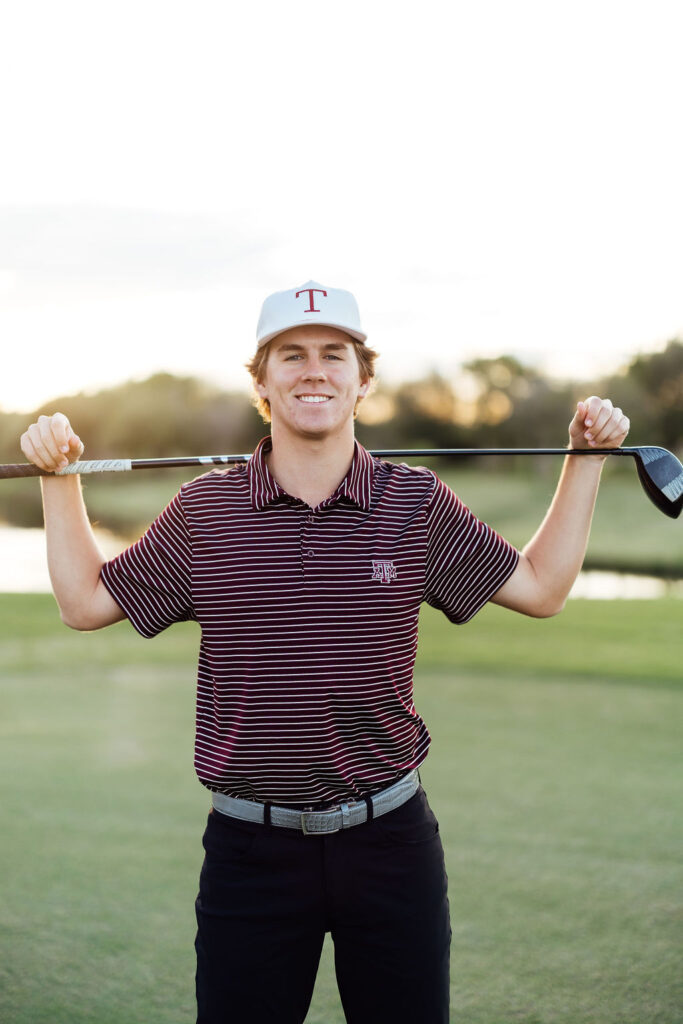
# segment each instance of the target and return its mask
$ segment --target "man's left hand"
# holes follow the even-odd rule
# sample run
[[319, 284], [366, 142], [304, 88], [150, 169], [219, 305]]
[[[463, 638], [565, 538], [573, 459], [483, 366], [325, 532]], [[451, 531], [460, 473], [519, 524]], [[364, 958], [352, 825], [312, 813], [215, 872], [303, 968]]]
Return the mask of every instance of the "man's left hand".
[[620, 408], [614, 408], [610, 399], [602, 399], [596, 396], [592, 396], [577, 404], [577, 410], [569, 427], [569, 448], [595, 449], [620, 447], [629, 432], [630, 422]]

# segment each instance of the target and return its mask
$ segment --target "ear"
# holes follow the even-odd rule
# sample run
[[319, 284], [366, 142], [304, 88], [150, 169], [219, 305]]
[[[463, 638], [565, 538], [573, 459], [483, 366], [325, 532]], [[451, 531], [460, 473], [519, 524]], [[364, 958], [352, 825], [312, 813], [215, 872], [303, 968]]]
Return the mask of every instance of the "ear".
[[253, 384], [259, 396], [263, 399], [267, 398], [267, 388], [264, 380], [258, 381], [258, 380]]
[[365, 397], [369, 389], [371, 383], [369, 379], [368, 380], [362, 381], [359, 388], [359, 397]]

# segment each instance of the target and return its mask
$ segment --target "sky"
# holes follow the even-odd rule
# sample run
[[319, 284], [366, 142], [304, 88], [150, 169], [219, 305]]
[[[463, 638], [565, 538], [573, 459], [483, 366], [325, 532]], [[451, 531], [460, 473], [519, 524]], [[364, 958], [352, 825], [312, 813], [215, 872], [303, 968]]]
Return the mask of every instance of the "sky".
[[163, 371], [203, 376], [223, 386], [246, 388], [260, 304], [267, 293], [313, 280], [355, 292], [383, 380], [413, 379], [434, 369], [453, 375], [466, 360], [509, 352], [553, 376], [590, 381], [683, 332], [683, 160], [681, 47], [683, 12], [678, 2], [443, 2], [245, 3], [63, 0], [60, 4], [23, 0], [4, 13], [0, 50], [0, 337], [5, 368], [0, 377], [0, 410], [26, 412], [53, 398]]

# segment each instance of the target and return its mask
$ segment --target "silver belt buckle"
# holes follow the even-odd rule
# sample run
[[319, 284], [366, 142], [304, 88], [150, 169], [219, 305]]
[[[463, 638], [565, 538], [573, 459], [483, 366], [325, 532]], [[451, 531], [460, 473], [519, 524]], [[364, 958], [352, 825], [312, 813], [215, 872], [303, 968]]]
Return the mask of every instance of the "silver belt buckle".
[[307, 818], [311, 815], [319, 814], [327, 812], [316, 812], [310, 811], [301, 813], [301, 826], [303, 834], [308, 835], [326, 835], [335, 833], [341, 830], [341, 826], [328, 829], [318, 829], [314, 828], [309, 830], [306, 826]]

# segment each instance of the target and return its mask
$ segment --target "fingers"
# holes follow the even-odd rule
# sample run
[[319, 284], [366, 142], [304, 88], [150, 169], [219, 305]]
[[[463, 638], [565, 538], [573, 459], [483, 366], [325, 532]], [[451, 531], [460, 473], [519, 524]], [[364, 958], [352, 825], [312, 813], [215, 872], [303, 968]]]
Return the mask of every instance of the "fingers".
[[52, 472], [65, 468], [68, 464], [79, 458], [83, 451], [83, 445], [80, 439], [74, 432], [66, 416], [59, 412], [51, 416], [41, 415], [36, 422], [32, 424], [22, 436], [20, 442], [22, 451], [28, 460], [44, 470]]
[[577, 404], [577, 412], [570, 426], [570, 435], [573, 447], [607, 448], [620, 446], [628, 433], [630, 422], [619, 407], [614, 407], [610, 399], [602, 399], [596, 396], [592, 396], [584, 401]]
[[602, 401], [594, 396], [588, 400], [584, 421], [585, 425], [584, 436], [591, 447], [599, 446], [605, 438], [613, 411], [612, 402], [608, 398]]
[[65, 457], [57, 451], [57, 446], [48, 441], [47, 444], [44, 436], [45, 428], [45, 421], [49, 421], [49, 417], [41, 416], [36, 423], [32, 424], [21, 437], [21, 449], [28, 460], [36, 464], [39, 468], [50, 471], [60, 468]]

